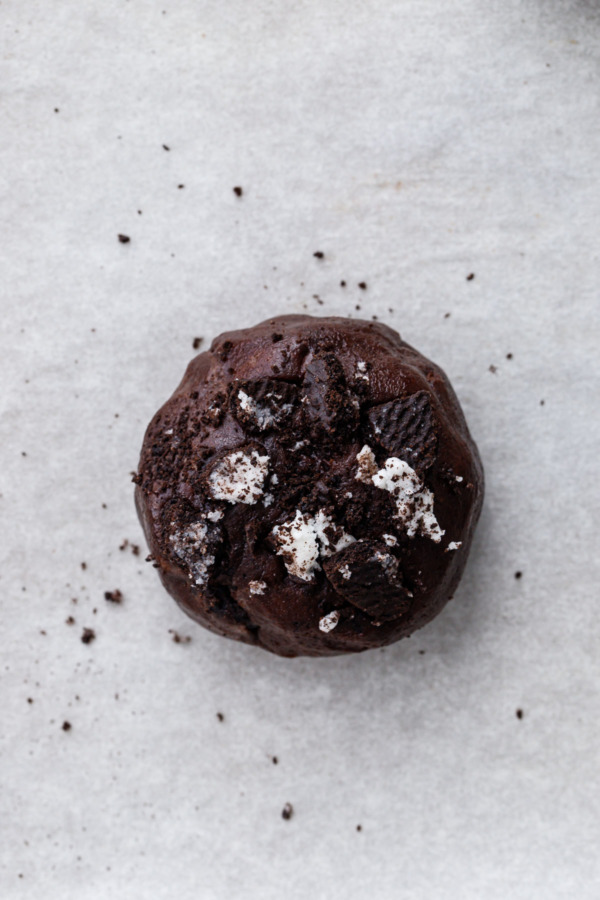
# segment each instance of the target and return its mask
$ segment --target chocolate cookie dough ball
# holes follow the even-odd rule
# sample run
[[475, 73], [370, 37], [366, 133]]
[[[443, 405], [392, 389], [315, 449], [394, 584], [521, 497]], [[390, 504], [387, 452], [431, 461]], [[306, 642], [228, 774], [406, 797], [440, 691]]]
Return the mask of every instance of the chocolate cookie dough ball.
[[383, 646], [411, 634], [438, 614], [454, 592], [464, 568], [483, 497], [483, 470], [457, 399], [444, 373], [383, 325], [364, 321], [291, 315], [217, 337], [209, 350], [192, 360], [179, 387], [150, 423], [144, 440], [136, 483], [136, 505], [162, 582], [181, 608], [199, 623], [218, 634], [254, 644], [283, 656], [343, 654]]

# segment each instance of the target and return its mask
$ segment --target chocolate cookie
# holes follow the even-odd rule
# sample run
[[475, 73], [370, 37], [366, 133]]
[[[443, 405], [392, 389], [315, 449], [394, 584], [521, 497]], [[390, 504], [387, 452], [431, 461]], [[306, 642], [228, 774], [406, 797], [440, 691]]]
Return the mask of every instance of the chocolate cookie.
[[179, 387], [150, 423], [144, 440], [136, 483], [136, 503], [153, 558], [166, 589], [193, 619], [216, 633], [257, 645], [283, 656], [339, 654], [383, 646], [411, 634], [438, 614], [455, 590], [463, 571], [483, 498], [483, 470], [458, 402], [445, 374], [384, 325], [363, 321], [290, 315], [217, 337], [209, 350], [192, 360]]

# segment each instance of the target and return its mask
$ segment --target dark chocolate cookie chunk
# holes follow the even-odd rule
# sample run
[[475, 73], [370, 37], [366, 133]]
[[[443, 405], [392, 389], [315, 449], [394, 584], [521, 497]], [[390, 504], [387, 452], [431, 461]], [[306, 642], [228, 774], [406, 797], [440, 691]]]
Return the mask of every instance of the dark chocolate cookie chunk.
[[216, 338], [209, 350], [193, 358], [178, 389], [152, 419], [144, 440], [136, 482], [136, 503], [154, 562], [165, 587], [188, 614], [215, 633], [257, 645], [284, 656], [341, 654], [382, 646], [408, 635], [434, 617], [450, 599], [462, 574], [483, 498], [483, 474], [476, 449], [455, 396], [444, 373], [381, 324], [345, 319], [286, 316]]
[[424, 390], [369, 409], [368, 418], [372, 431], [373, 439], [392, 456], [400, 457], [410, 463], [417, 470], [424, 471], [430, 467], [435, 460], [437, 441], [435, 421], [428, 395]]
[[399, 569], [399, 561], [385, 544], [363, 540], [351, 544], [324, 561], [323, 568], [328, 579], [341, 598], [381, 622], [397, 619], [408, 611], [413, 594], [403, 586]]

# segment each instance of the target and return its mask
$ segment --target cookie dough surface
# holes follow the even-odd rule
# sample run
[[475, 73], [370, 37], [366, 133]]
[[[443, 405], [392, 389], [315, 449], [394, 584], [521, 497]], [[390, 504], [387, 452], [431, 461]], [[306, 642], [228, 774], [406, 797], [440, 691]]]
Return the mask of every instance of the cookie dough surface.
[[432, 619], [452, 596], [463, 571], [483, 497], [483, 474], [479, 457], [455, 395], [444, 373], [382, 324], [334, 317], [282, 316], [248, 329], [221, 334], [207, 351], [192, 360], [178, 389], [152, 419], [145, 436], [136, 483], [136, 506], [165, 589], [193, 619], [218, 634], [255, 644], [283, 656], [340, 654], [382, 646], [409, 635]]

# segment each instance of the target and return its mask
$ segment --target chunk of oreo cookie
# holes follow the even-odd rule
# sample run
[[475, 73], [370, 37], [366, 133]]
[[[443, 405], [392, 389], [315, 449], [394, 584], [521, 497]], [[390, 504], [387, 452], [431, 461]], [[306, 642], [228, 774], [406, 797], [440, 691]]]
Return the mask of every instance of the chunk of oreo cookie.
[[385, 543], [361, 540], [346, 547], [325, 560], [323, 566], [327, 578], [341, 598], [369, 615], [377, 622], [390, 621], [398, 618], [409, 610], [412, 593], [402, 584], [398, 559], [389, 550]]
[[371, 408], [367, 414], [373, 439], [392, 456], [405, 460], [416, 470], [422, 473], [432, 466], [436, 458], [437, 442], [436, 423], [428, 395], [424, 390]]

